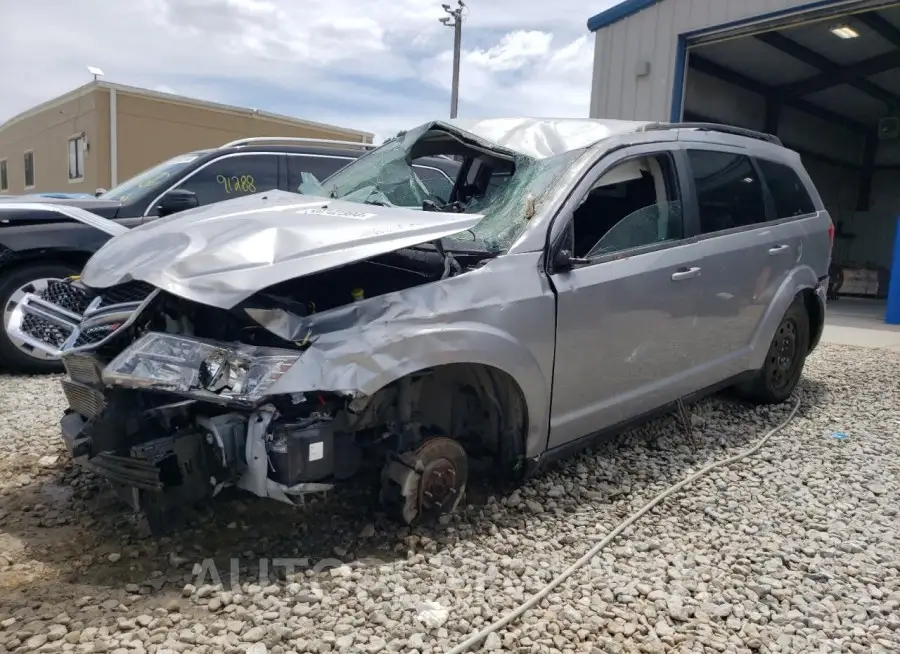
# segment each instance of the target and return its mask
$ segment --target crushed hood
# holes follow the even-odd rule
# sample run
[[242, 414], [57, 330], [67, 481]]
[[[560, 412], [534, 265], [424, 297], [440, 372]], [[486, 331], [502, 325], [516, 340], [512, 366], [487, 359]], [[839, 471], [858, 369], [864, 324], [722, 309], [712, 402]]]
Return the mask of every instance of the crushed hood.
[[106, 243], [84, 266], [81, 280], [90, 287], [104, 288], [134, 280], [146, 282], [180, 297], [228, 310], [262, 289], [289, 280], [452, 235], [473, 228], [484, 216], [476, 214], [441, 213], [370, 205], [279, 191], [270, 191], [202, 207], [160, 219], [122, 233]]

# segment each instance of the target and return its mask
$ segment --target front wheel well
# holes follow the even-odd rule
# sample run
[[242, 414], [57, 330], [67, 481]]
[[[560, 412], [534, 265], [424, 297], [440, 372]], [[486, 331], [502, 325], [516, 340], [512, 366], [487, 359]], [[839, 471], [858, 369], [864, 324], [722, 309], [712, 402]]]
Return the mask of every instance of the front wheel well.
[[434, 430], [460, 441], [471, 455], [482, 453], [492, 456], [504, 468], [516, 465], [524, 454], [528, 424], [527, 405], [521, 388], [511, 375], [493, 366], [471, 363], [454, 363], [417, 371], [392, 382], [368, 398], [364, 410], [348, 416], [353, 431], [386, 425], [399, 432], [409, 425], [420, 427], [423, 432]]
[[70, 266], [80, 271], [92, 255], [88, 252], [73, 250], [30, 250], [21, 252], [7, 253], [9, 256], [4, 259], [0, 265], [0, 272], [7, 273], [12, 270], [32, 265], [46, 265], [61, 264]]

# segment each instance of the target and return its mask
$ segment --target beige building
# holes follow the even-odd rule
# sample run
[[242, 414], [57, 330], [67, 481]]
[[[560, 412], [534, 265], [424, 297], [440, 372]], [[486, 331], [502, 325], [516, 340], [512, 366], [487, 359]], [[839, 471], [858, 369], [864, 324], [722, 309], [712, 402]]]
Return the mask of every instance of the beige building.
[[110, 188], [149, 167], [183, 152], [218, 146], [235, 139], [258, 136], [306, 137], [372, 143], [373, 134], [254, 110], [224, 105], [101, 81], [95, 81], [33, 108], [0, 124], [0, 195], [45, 192], [92, 193], [99, 187]]

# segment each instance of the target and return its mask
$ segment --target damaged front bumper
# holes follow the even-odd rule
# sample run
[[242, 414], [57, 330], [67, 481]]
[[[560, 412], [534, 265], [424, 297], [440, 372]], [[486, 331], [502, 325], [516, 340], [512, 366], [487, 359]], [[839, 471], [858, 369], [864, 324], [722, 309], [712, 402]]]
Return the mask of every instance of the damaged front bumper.
[[164, 513], [173, 508], [187, 506], [218, 494], [225, 486], [236, 486], [260, 496], [291, 504], [301, 504], [305, 495], [332, 490], [335, 467], [335, 438], [328, 415], [312, 416], [302, 420], [285, 420], [274, 406], [265, 405], [252, 410], [192, 411], [200, 404], [196, 400], [172, 398], [171, 402], [141, 409], [143, 390], [117, 398], [117, 391], [102, 386], [102, 368], [90, 363], [90, 355], [63, 355], [69, 375], [67, 396], [75, 399], [61, 420], [61, 435], [74, 461], [108, 480], [127, 504], [161, 526], [165, 522]]
[[107, 479], [122, 499], [135, 510], [145, 512], [153, 525], [163, 526], [167, 511], [216, 495], [223, 487], [233, 485], [256, 494], [291, 504], [301, 503], [306, 494], [330, 491], [335, 471], [335, 440], [330, 417], [323, 413], [300, 416], [303, 395], [287, 398], [298, 410], [287, 417], [265, 402], [265, 389], [301, 357], [303, 352], [252, 347], [155, 332], [146, 333], [113, 357], [104, 347], [131, 325], [160, 292], [152, 287], [115, 288], [97, 296], [66, 282], [46, 296], [27, 295], [14, 312], [10, 327], [16, 336], [61, 359], [67, 373], [61, 384], [69, 405], [60, 423], [62, 439], [74, 462]]
[[[215, 495], [225, 486], [236, 486], [258, 495], [291, 504], [300, 503], [306, 494], [332, 490], [335, 467], [335, 438], [329, 415], [311, 413], [301, 418], [284, 416], [272, 405], [251, 406], [240, 398], [219, 396], [207, 389], [196, 389], [197, 396], [219, 400], [211, 403], [185, 394], [169, 392], [177, 385], [174, 381], [138, 384], [131, 388], [117, 387], [111, 380], [122, 382], [122, 368], [130, 367], [133, 372], [142, 363], [134, 363], [133, 354], [142, 350], [140, 340], [105, 367], [95, 354], [64, 352], [62, 359], [69, 377], [63, 383], [71, 405], [61, 421], [62, 437], [74, 460], [101, 475], [125, 492], [123, 498], [135, 509], [151, 513], [156, 505], [190, 504]], [[170, 337], [151, 333], [143, 344], [155, 337]]]

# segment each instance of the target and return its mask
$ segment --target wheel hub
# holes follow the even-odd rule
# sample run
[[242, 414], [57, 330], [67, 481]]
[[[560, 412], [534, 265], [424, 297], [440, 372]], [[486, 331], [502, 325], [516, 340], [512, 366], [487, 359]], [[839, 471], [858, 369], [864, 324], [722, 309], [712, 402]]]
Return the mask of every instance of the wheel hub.
[[779, 328], [771, 345], [769, 354], [770, 374], [772, 381], [779, 385], [788, 381], [797, 357], [797, 329], [795, 323], [791, 320], [785, 320]]
[[421, 474], [419, 503], [422, 509], [428, 511], [441, 510], [446, 506], [452, 505], [457, 495], [456, 483], [457, 473], [456, 469], [452, 462], [443, 457], [429, 464]]
[[409, 451], [388, 463], [382, 474], [381, 503], [388, 511], [409, 524], [423, 516], [436, 517], [453, 512], [463, 497], [468, 475], [467, 456], [462, 446], [451, 438], [439, 437], [427, 441], [414, 451]]

